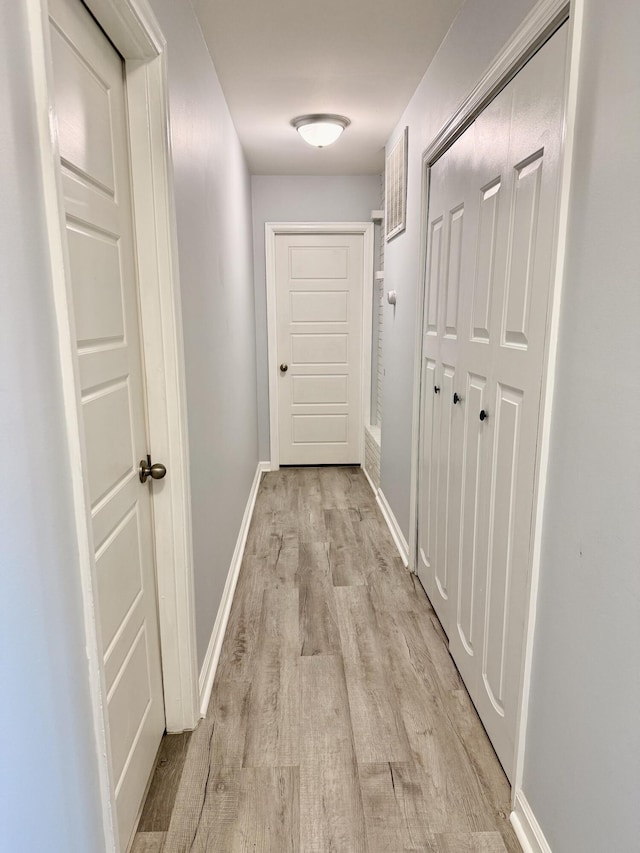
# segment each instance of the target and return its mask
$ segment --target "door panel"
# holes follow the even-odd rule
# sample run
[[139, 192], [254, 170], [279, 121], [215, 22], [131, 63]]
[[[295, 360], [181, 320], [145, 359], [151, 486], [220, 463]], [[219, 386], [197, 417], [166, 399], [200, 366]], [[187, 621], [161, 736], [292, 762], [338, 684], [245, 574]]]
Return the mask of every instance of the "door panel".
[[438, 334], [439, 304], [439, 298], [441, 289], [442, 249], [443, 223], [442, 217], [432, 222], [430, 229], [430, 261], [427, 288], [426, 313], [426, 326], [425, 331], [427, 335], [434, 335]]
[[543, 153], [537, 153], [523, 165], [516, 165], [513, 194], [511, 234], [507, 272], [507, 286], [503, 316], [502, 345], [526, 348], [528, 342], [534, 257], [535, 253], [543, 159]]
[[480, 203], [476, 257], [476, 266], [473, 291], [471, 341], [489, 342], [490, 338], [489, 328], [490, 323], [497, 230], [498, 212], [500, 202], [501, 180], [497, 178], [480, 190], [481, 199]]
[[107, 711], [111, 766], [121, 848], [126, 850], [164, 729], [164, 720], [149, 486], [140, 484], [137, 468], [148, 449], [134, 249], [123, 61], [79, 0], [50, 0], [55, 106], [60, 149], [72, 301], [72, 326], [75, 332], [84, 451], [84, 472], [91, 509], [97, 585], [97, 606], [107, 692]]
[[483, 676], [488, 694], [497, 712], [504, 715], [504, 688], [507, 647], [508, 607], [513, 570], [514, 537], [519, 532], [514, 529], [515, 507], [518, 496], [518, 466], [523, 393], [519, 390], [499, 385], [496, 394], [493, 460], [490, 468], [492, 475], [488, 532], [488, 556], [486, 574], [486, 597], [484, 617], [485, 631], [483, 655]]
[[421, 493], [419, 535], [420, 576], [430, 596], [434, 598], [433, 576], [430, 570], [435, 561], [434, 553], [435, 533], [432, 522], [431, 509], [436, 505], [437, 485], [437, 471], [434, 457], [435, 437], [438, 431], [436, 420], [436, 410], [439, 414], [440, 409], [436, 405], [436, 396], [433, 389], [437, 386], [436, 365], [435, 360], [426, 358], [423, 363], [421, 396], [422, 400], [421, 471]]
[[359, 463], [362, 434], [361, 410], [362, 312], [364, 260], [364, 239], [362, 235], [342, 234], [281, 235], [276, 235], [276, 311], [278, 364], [287, 364], [287, 371], [279, 371], [278, 414], [280, 463], [288, 465]]
[[476, 635], [477, 621], [474, 617], [478, 590], [478, 580], [483, 571], [483, 542], [485, 535], [485, 524], [483, 494], [484, 486], [482, 477], [484, 470], [483, 462], [487, 440], [485, 424], [479, 420], [479, 412], [486, 407], [487, 381], [485, 377], [469, 373], [466, 380], [464, 437], [462, 451], [462, 472], [460, 534], [460, 551], [457, 569], [457, 629], [467, 655], [476, 655], [477, 640]]
[[447, 277], [444, 332], [445, 336], [456, 338], [458, 331], [459, 297], [462, 260], [464, 210], [464, 204], [453, 210], [449, 213], [449, 243], [447, 269]]
[[[450, 650], [508, 776], [513, 766], [526, 620], [532, 524], [536, 489], [536, 464], [555, 229], [563, 119], [564, 76], [567, 26], [560, 29], [431, 168], [423, 349], [418, 536], [420, 577], [450, 640]], [[442, 386], [440, 395], [431, 394], [431, 385]]]
[[436, 521], [436, 546], [435, 577], [440, 596], [444, 599], [449, 598], [449, 563], [451, 551], [449, 547], [449, 532], [450, 512], [453, 502], [454, 459], [453, 446], [453, 421], [454, 409], [452, 400], [455, 387], [455, 367], [444, 363], [441, 373], [439, 407], [440, 405], [440, 427], [438, 433], [437, 459], [438, 463], [438, 488], [434, 504], [438, 511]]

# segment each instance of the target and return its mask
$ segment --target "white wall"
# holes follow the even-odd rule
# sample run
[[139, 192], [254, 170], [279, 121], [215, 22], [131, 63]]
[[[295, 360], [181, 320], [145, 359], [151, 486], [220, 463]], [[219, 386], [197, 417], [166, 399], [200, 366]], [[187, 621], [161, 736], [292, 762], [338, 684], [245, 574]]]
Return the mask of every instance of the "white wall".
[[384, 368], [382, 406], [384, 425], [382, 433], [382, 489], [407, 540], [409, 535], [410, 472], [415, 338], [417, 314], [417, 294], [421, 240], [420, 221], [422, 179], [421, 162], [424, 149], [474, 85], [534, 4], [534, 0], [467, 0], [421, 82], [389, 140], [389, 149], [405, 128], [409, 126], [407, 229], [387, 244], [385, 252], [385, 290], [397, 290], [397, 305], [395, 310], [385, 302], [384, 343]]
[[258, 381], [259, 459], [270, 460], [269, 400], [268, 385], [265, 255], [264, 223], [271, 221], [370, 221], [371, 211], [380, 207], [380, 177], [367, 175], [343, 177], [252, 176], [254, 258], [255, 280], [255, 328]]
[[640, 137], [640, 7], [635, 0], [586, 0], [568, 251], [563, 296], [547, 496], [524, 783], [523, 789], [554, 853], [623, 853], [640, 849], [640, 248], [640, 178], [638, 170], [638, 141]]
[[250, 178], [220, 85], [189, 0], [152, 0], [152, 5], [168, 43], [170, 105], [186, 365], [192, 498], [198, 659], [202, 666], [258, 460], [254, 299]]
[[85, 853], [103, 848], [102, 822], [86, 658], [80, 579], [63, 415], [61, 381], [39, 171], [24, 3], [0, 3], [0, 316], [0, 691], [0, 850], [15, 853]]

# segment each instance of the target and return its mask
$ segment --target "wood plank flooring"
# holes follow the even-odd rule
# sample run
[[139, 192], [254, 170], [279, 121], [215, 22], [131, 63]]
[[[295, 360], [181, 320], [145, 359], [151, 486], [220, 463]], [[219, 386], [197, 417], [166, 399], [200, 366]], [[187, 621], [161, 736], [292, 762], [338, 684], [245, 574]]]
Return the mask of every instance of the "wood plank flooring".
[[419, 582], [404, 569], [364, 474], [357, 468], [290, 468], [266, 474], [261, 484], [207, 716], [188, 740], [186, 755], [177, 742], [172, 754], [183, 754], [184, 765], [181, 775], [158, 766], [132, 853], [450, 853], [516, 853], [520, 848], [509, 824], [509, 786], [447, 650], [446, 638]]

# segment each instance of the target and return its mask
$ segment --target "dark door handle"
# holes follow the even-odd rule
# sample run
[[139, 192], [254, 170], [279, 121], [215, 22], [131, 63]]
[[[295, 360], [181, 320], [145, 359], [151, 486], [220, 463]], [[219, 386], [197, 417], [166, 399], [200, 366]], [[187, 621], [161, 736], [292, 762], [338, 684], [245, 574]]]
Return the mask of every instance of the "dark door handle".
[[440, 393], [440, 386], [434, 386], [434, 393], [436, 394]]
[[453, 397], [453, 403], [454, 405], [460, 402], [461, 402], [461, 397], [456, 393], [458, 392], [454, 392]]
[[148, 455], [146, 460], [141, 460], [139, 464], [139, 478], [142, 483], [145, 483], [149, 477], [154, 480], [164, 478], [166, 475], [166, 467], [160, 463], [151, 464], [151, 457]]
[[480, 411], [479, 417], [481, 421], [487, 420], [489, 416], [487, 411], [483, 409], [483, 410]]
[[286, 373], [288, 369], [288, 365], [284, 363], [280, 365], [280, 368], [279, 368], [282, 373]]

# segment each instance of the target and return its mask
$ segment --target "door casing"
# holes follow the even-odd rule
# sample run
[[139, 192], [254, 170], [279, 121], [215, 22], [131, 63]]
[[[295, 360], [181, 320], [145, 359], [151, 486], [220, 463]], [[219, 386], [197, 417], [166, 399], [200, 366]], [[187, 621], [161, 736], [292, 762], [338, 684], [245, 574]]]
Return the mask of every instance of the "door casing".
[[361, 358], [362, 401], [361, 407], [362, 421], [359, 427], [359, 461], [361, 465], [364, 458], [364, 425], [370, 423], [371, 409], [371, 364], [372, 326], [370, 310], [373, 296], [373, 250], [374, 228], [373, 222], [266, 222], [265, 228], [267, 315], [269, 390], [270, 456], [271, 470], [277, 470], [279, 465], [278, 390], [277, 324], [275, 248], [277, 235], [316, 234], [362, 234], [364, 242], [363, 283], [362, 351]]
[[540, 0], [478, 82], [424, 150], [422, 158], [421, 251], [417, 292], [417, 321], [415, 337], [410, 518], [409, 569], [416, 572], [418, 556], [419, 484], [418, 480], [422, 346], [427, 266], [427, 235], [430, 168], [455, 141], [546, 40], [568, 19], [570, 28], [565, 86], [565, 122], [560, 185], [556, 215], [557, 227], [554, 264], [549, 299], [536, 465], [536, 487], [531, 525], [532, 553], [528, 576], [527, 609], [516, 741], [516, 751], [512, 791], [512, 821], [518, 833], [523, 797], [522, 788], [528, 707], [530, 687], [538, 584], [540, 567], [544, 501], [550, 442], [551, 414], [555, 377], [561, 293], [568, 229], [568, 212], [572, 161], [574, 154], [574, 132], [584, 0]]
[[[146, 375], [150, 452], [165, 463], [169, 472], [163, 490], [153, 498], [153, 522], [166, 723], [169, 731], [193, 730], [199, 718], [186, 400], [175, 209], [170, 161], [170, 138], [165, 39], [147, 0], [83, 0], [124, 60], [140, 299], [142, 345]], [[53, 78], [47, 0], [27, 0], [33, 84], [51, 279], [55, 309], [76, 531], [79, 552], [89, 679], [100, 782], [105, 850], [119, 852], [110, 757], [105, 681], [100, 652], [100, 628], [96, 618], [97, 583], [91, 538], [90, 502], [83, 472], [85, 451], [81, 420], [79, 386], [74, 349], [73, 317], [59, 153], [54, 121]]]

